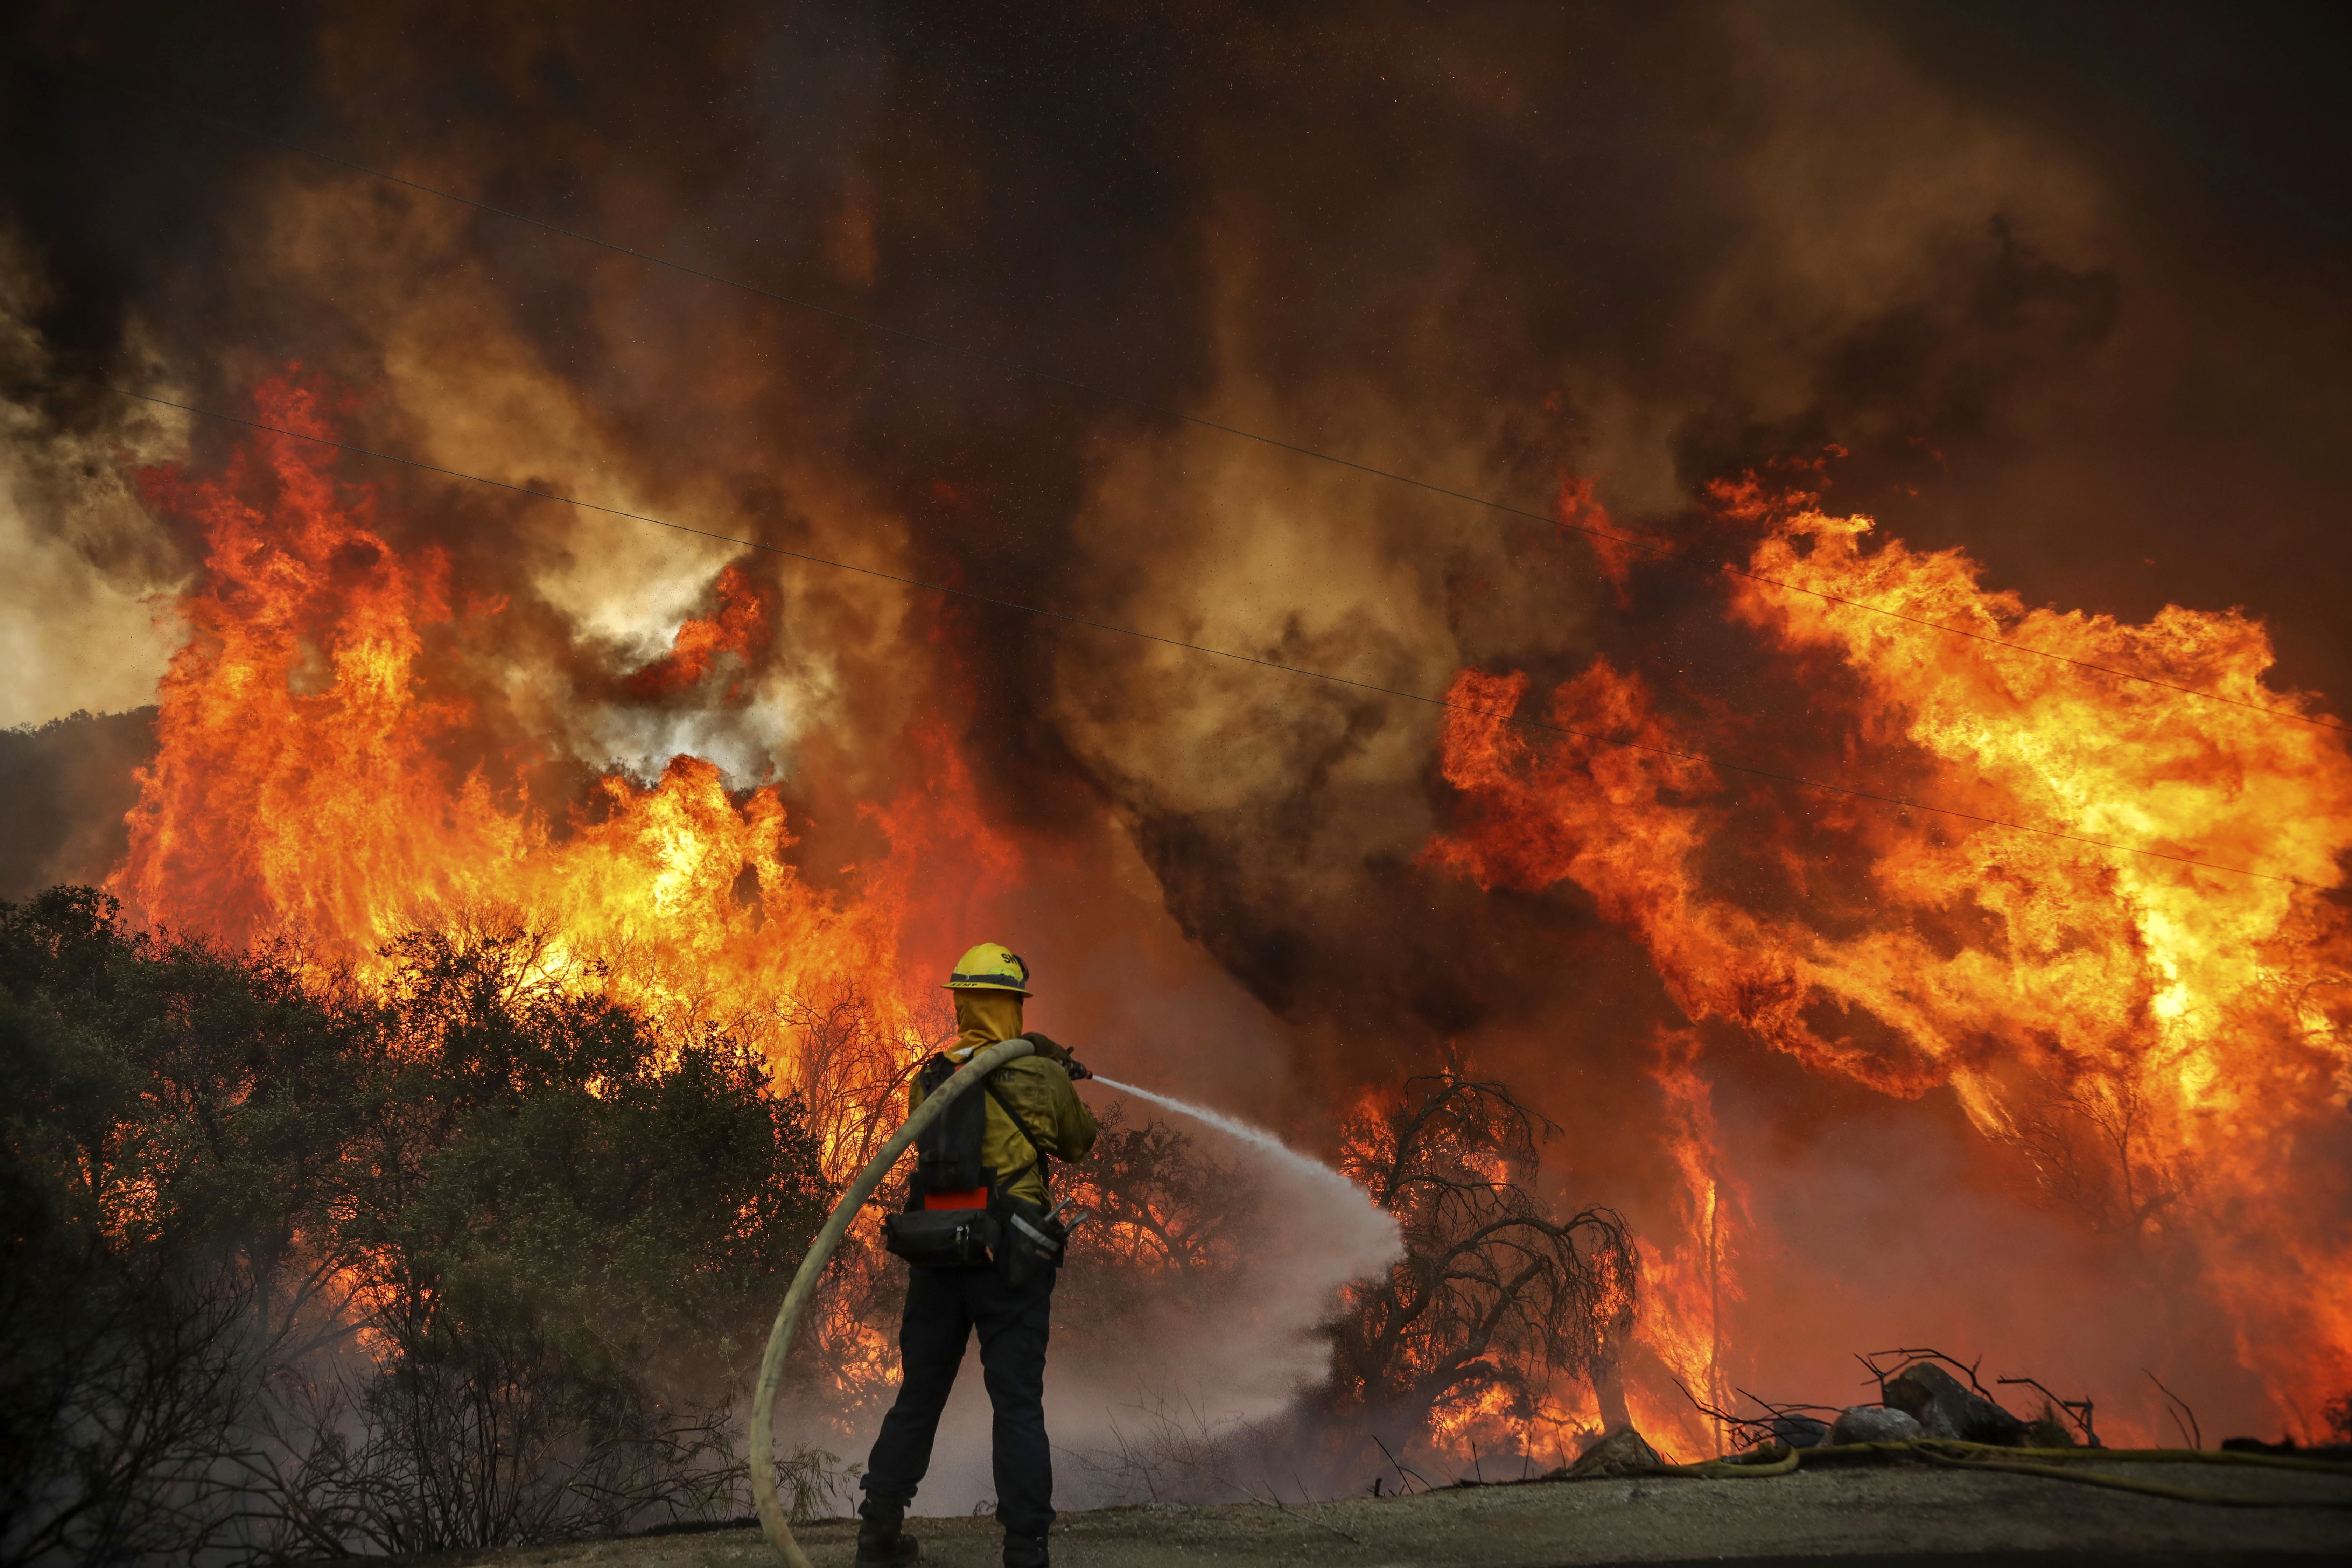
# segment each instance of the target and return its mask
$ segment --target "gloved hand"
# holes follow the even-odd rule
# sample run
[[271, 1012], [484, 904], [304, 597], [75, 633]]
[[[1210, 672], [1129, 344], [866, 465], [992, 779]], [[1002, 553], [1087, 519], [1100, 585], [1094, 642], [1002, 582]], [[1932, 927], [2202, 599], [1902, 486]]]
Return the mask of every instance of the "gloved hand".
[[1029, 1030], [1025, 1036], [1034, 1045], [1034, 1055], [1067, 1067], [1072, 1059], [1072, 1051], [1043, 1033]]

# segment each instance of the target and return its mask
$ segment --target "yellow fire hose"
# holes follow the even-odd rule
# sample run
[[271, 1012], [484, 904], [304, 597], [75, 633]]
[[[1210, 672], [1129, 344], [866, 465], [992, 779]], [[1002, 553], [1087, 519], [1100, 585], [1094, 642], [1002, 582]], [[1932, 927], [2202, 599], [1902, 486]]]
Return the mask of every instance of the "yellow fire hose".
[[856, 1216], [899, 1156], [950, 1102], [1003, 1063], [1034, 1052], [1033, 1041], [1018, 1037], [976, 1052], [970, 1061], [925, 1099], [898, 1132], [882, 1146], [845, 1190], [814, 1241], [795, 1275], [772, 1327], [755, 1388], [750, 1466], [755, 1508], [765, 1536], [789, 1568], [814, 1568], [791, 1532], [775, 1485], [773, 1405], [782, 1368], [797, 1321], [830, 1258]]
[[2195, 1488], [2172, 1486], [2076, 1468], [2086, 1462], [2195, 1463], [2259, 1467], [2352, 1477], [2352, 1464], [2292, 1456], [2194, 1449], [2019, 1448], [1948, 1439], [1924, 1439], [1901, 1442], [1856, 1443], [1797, 1449], [1775, 1443], [1758, 1448], [1748, 1456], [1661, 1467], [1663, 1474], [1710, 1479], [1772, 1477], [1792, 1473], [1801, 1464], [1823, 1459], [1878, 1458], [1916, 1458], [1948, 1467], [2041, 1476], [2190, 1502], [2239, 1507], [2352, 1507], [2352, 1500], [2247, 1498]]
[[1686, 1464], [1661, 1465], [1662, 1473], [1706, 1479], [1749, 1478], [1786, 1475], [1795, 1470], [1800, 1463], [1800, 1450], [1775, 1444], [1751, 1450], [1749, 1454]]

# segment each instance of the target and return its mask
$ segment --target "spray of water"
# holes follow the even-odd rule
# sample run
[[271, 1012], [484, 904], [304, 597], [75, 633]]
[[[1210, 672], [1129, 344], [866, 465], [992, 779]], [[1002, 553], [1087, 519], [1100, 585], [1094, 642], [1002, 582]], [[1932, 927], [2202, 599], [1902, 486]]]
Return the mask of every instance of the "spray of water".
[[1370, 1201], [1340, 1172], [1286, 1146], [1270, 1133], [1215, 1110], [1095, 1074], [1094, 1081], [1120, 1093], [1143, 1099], [1206, 1123], [1269, 1157], [1283, 1170], [1370, 1209]]

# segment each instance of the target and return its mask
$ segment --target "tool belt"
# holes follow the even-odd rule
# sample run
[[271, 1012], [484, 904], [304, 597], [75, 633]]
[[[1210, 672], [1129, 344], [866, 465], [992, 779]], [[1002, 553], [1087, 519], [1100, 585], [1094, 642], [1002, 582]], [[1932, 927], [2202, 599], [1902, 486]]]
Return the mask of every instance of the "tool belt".
[[[1055, 1212], [1010, 1194], [1009, 1187], [1034, 1169], [1048, 1184], [1044, 1142], [994, 1085], [992, 1077], [982, 1085], [1033, 1148], [1032, 1162], [1003, 1177], [979, 1162], [985, 1131], [985, 1105], [967, 1092], [918, 1137], [919, 1159], [906, 1210], [884, 1217], [885, 1244], [890, 1252], [918, 1268], [972, 1268], [994, 1263], [1009, 1285], [1018, 1287], [1061, 1263], [1069, 1232]], [[929, 1094], [955, 1071], [955, 1064], [942, 1054], [926, 1064], [918, 1078]]]

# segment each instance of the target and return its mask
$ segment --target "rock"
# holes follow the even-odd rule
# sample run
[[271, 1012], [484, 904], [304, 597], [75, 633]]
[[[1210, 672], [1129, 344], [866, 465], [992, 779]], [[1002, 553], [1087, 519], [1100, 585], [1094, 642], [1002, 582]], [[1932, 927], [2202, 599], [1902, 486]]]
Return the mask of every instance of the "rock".
[[1830, 1425], [1810, 1415], [1793, 1413], [1777, 1415], [1770, 1423], [1769, 1431], [1774, 1439], [1792, 1448], [1806, 1448], [1819, 1446], [1829, 1439]]
[[1929, 1436], [2013, 1447], [2027, 1446], [2031, 1435], [2027, 1424], [1997, 1405], [1969, 1389], [1936, 1363], [1916, 1361], [1885, 1384], [1885, 1404], [1913, 1415]]
[[1576, 1461], [1559, 1474], [1570, 1479], [1633, 1476], [1654, 1473], [1663, 1468], [1663, 1460], [1637, 1430], [1629, 1426], [1610, 1432], [1582, 1452]]
[[1856, 1405], [1843, 1410], [1831, 1428], [1830, 1442], [1833, 1444], [1915, 1441], [1928, 1435], [1919, 1422], [1905, 1411], [1880, 1405]]

